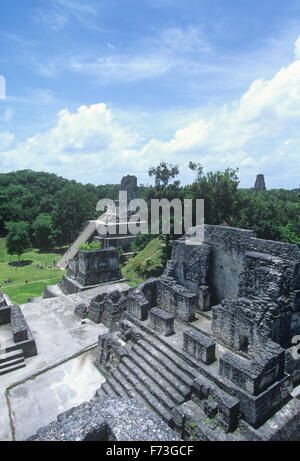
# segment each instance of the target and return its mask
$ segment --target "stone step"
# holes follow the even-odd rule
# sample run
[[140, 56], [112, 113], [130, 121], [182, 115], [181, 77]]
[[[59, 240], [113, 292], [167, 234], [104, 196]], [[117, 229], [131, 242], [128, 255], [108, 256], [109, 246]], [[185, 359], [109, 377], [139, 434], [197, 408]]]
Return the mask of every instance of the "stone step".
[[146, 360], [146, 354], [144, 351], [144, 357], [141, 353], [137, 353], [135, 349], [132, 348], [130, 355], [130, 357], [141, 370], [151, 379], [157, 384], [162, 391], [166, 393], [169, 398], [177, 405], [181, 404], [186, 400], [183, 396], [177, 389], [177, 385], [178, 381], [174, 378], [172, 383], [171, 383], [164, 379], [164, 371], [162, 366], [160, 372], [158, 372], [149, 365]]
[[117, 368], [116, 370], [114, 370], [112, 374], [113, 376], [119, 383], [124, 389], [129, 397], [130, 398], [136, 398], [137, 396], [137, 395], [132, 386], [124, 377], [119, 371]]
[[[140, 344], [135, 344], [131, 347], [137, 355], [146, 362], [149, 366], [146, 367], [146, 373], [148, 369], [152, 373], [154, 370], [161, 375], [162, 375], [165, 380], [173, 386], [176, 381], [176, 389], [178, 393], [182, 396], [184, 400], [188, 399], [191, 389], [189, 385], [182, 384], [182, 380], [173, 373], [175, 372], [170, 372], [165, 365], [166, 359], [165, 361], [162, 357], [163, 363], [145, 351]], [[174, 369], [173, 365], [171, 369]]]
[[118, 395], [112, 387], [108, 381], [106, 381], [102, 386], [101, 388], [106, 395], [113, 398], [118, 397], [119, 397]]
[[158, 361], [172, 374], [181, 381], [182, 384], [190, 388], [192, 387], [193, 378], [191, 378], [180, 369], [168, 355], [164, 353], [159, 349], [159, 345], [153, 343], [154, 347], [149, 343], [151, 342], [144, 339], [140, 339], [137, 344], [148, 354], [149, 354]]
[[132, 374], [134, 374], [140, 384], [141, 384], [145, 387], [150, 391], [152, 396], [156, 398], [168, 411], [172, 411], [172, 410], [176, 405], [174, 401], [169, 398], [165, 390], [161, 389], [159, 385], [151, 378], [132, 360], [130, 356], [128, 357], [124, 357], [122, 362]]
[[120, 363], [118, 367], [119, 370], [126, 380], [130, 382], [139, 396], [139, 400], [141, 400], [143, 404], [145, 404], [148, 406], [164, 420], [167, 424], [171, 424], [173, 419], [171, 412], [162, 405], [160, 400], [153, 396], [152, 394], [143, 383], [139, 382], [136, 376], [126, 367], [124, 363]]
[[103, 391], [102, 387], [98, 389], [97, 390], [95, 393], [94, 399], [95, 398], [103, 398], [107, 397], [107, 394]]
[[24, 358], [23, 356], [23, 358], [13, 359], [4, 363], [0, 364], [0, 371], [7, 368], [13, 367], [21, 363], [25, 363]]
[[23, 358], [24, 360], [24, 353], [22, 349], [20, 349], [10, 352], [8, 352], [4, 351], [0, 353], [0, 365], [4, 363], [9, 362], [15, 359]]
[[[131, 315], [129, 321], [129, 315], [127, 315], [127, 323], [129, 324], [131, 323], [135, 328], [135, 330], [137, 326], [143, 338], [148, 344], [157, 350], [160, 355], [162, 355], [168, 359], [174, 364], [176, 368], [180, 369], [185, 377], [185, 381], [187, 385], [191, 385], [193, 380], [197, 373], [196, 369], [189, 365], [185, 360], [185, 359], [180, 357], [176, 352], [172, 350], [172, 347], [167, 344], [161, 339], [154, 335], [147, 332], [147, 326]], [[140, 344], [140, 341], [137, 342]]]
[[10, 373], [17, 370], [25, 367], [26, 365], [26, 363], [24, 362], [12, 367], [8, 366], [5, 368], [0, 370], [0, 376], [6, 374]]
[[107, 381], [109, 384], [113, 389], [118, 396], [122, 398], [127, 398], [129, 397], [126, 391], [114, 377], [115, 376], [111, 375], [107, 378]]

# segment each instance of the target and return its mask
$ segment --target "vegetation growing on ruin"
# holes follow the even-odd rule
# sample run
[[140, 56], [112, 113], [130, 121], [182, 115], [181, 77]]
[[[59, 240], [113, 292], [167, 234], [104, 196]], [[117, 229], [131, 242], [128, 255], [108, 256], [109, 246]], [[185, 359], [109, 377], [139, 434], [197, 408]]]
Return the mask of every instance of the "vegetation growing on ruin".
[[80, 250], [89, 251], [94, 251], [101, 250], [101, 243], [97, 241], [93, 241], [89, 243], [88, 242], [82, 243], [78, 246], [79, 251]]
[[165, 258], [165, 242], [159, 238], [155, 238], [149, 242], [142, 251], [129, 261], [129, 263], [122, 269], [122, 273], [124, 277], [128, 278], [132, 285], [137, 285], [145, 280], [150, 277], [156, 276], [160, 276], [164, 270]]

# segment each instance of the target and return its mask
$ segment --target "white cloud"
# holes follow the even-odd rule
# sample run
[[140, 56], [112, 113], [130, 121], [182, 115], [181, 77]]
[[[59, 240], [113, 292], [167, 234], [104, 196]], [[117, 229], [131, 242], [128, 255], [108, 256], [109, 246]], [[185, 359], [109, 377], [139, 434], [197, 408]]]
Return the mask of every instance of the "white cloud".
[[[161, 76], [172, 70], [173, 71], [189, 72], [203, 70], [204, 64], [199, 64], [199, 54], [212, 54], [211, 49], [202, 36], [201, 29], [194, 27], [189, 27], [182, 29], [174, 27], [162, 30], [155, 37], [148, 37], [135, 44], [134, 49], [130, 49], [120, 52], [115, 46], [112, 54], [107, 54], [107, 49], [101, 54], [97, 54], [88, 57], [79, 55], [63, 61], [60, 65], [65, 65], [72, 70], [78, 72], [98, 77], [100, 81], [110, 82], [112, 81], [133, 82], [141, 80], [149, 79]], [[49, 67], [49, 62], [43, 67], [44, 71], [49, 68], [49, 76], [52, 73], [52, 60]], [[197, 52], [197, 60], [192, 56]], [[54, 62], [58, 62], [57, 56]]]
[[[296, 60], [289, 65], [283, 67], [270, 79], [256, 79], [240, 99], [190, 123], [191, 117], [187, 116], [185, 124], [165, 141], [162, 136], [147, 138], [137, 136], [133, 128], [125, 128], [126, 120], [126, 113], [121, 116], [122, 122], [117, 122], [112, 113], [103, 103], [80, 107], [74, 114], [67, 109], [60, 110], [55, 126], [11, 147], [13, 140], [12, 135], [4, 133], [0, 139], [0, 157], [6, 168], [31, 168], [48, 170], [83, 181], [99, 183], [117, 181], [126, 172], [137, 174], [141, 182], [147, 181], [147, 170], [149, 166], [157, 163], [162, 159], [181, 165], [183, 176], [187, 173], [186, 165], [190, 159], [202, 163], [206, 170], [223, 169], [227, 167], [239, 167], [243, 186], [251, 186], [257, 173], [265, 173], [268, 187], [297, 187], [300, 168], [300, 133], [299, 129], [300, 109], [300, 60]], [[152, 115], [143, 114], [143, 124], [148, 124], [148, 133], [152, 125]], [[130, 126], [136, 126], [131, 113], [128, 119]], [[183, 178], [189, 180], [191, 176]]]
[[1, 151], [2, 151], [10, 147], [14, 140], [14, 134], [7, 132], [0, 132], [0, 157], [1, 155]]
[[94, 29], [98, 27], [95, 22], [98, 16], [98, 9], [94, 4], [87, 1], [81, 2], [77, 0], [52, 0], [48, 8], [40, 8], [35, 11], [32, 17], [34, 22], [44, 24], [49, 28], [55, 31], [60, 31], [68, 26], [72, 19], [74, 19], [82, 25], [88, 28]]
[[117, 54], [113, 56], [101, 57], [89, 60], [85, 60], [80, 58], [74, 58], [70, 60], [70, 67], [72, 70], [81, 72], [96, 76], [107, 81], [113, 80], [118, 81], [132, 82], [140, 80], [149, 79], [166, 73], [173, 67], [173, 63], [171, 59], [166, 60], [163, 56], [155, 55], [150, 55], [132, 56], [121, 54]]
[[[197, 159], [208, 169], [224, 168], [228, 166], [239, 167], [245, 182], [262, 169], [269, 175], [274, 177], [274, 184], [285, 181], [290, 184], [294, 183], [300, 170], [300, 156], [295, 153], [300, 151], [300, 133], [299, 128], [300, 106], [300, 61], [297, 60], [288, 66], [283, 68], [270, 80], [255, 80], [240, 100], [224, 108], [210, 117], [199, 121], [177, 131], [172, 139], [166, 142], [154, 139], [142, 148], [143, 157], [158, 159], [157, 153], [164, 159], [186, 163], [185, 160]], [[291, 138], [287, 144], [287, 138]]]
[[59, 111], [56, 125], [48, 131], [39, 133], [23, 142], [19, 143], [7, 150], [12, 141], [8, 134], [4, 134], [0, 140], [0, 159], [7, 169], [16, 168], [29, 168], [49, 170], [70, 177], [89, 178], [86, 180], [98, 182], [100, 173], [111, 169], [125, 168], [132, 155], [133, 147], [137, 140], [137, 135], [118, 125], [113, 119], [111, 111], [106, 108], [105, 104], [101, 103], [89, 106], [82, 106], [73, 114], [67, 108]]
[[53, 10], [47, 10], [39, 9], [34, 12], [33, 17], [33, 21], [36, 23], [41, 23], [46, 25], [50, 29], [55, 31], [59, 31], [65, 28], [69, 23], [69, 17], [61, 8]]

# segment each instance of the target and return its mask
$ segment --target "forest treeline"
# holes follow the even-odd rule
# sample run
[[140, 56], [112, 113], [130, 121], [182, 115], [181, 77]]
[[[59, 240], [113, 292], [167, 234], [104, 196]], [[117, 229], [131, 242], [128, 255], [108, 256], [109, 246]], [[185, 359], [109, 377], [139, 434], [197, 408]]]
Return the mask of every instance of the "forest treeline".
[[[151, 198], [178, 198], [205, 199], [205, 223], [225, 225], [255, 230], [257, 237], [300, 244], [300, 204], [299, 191], [294, 191], [282, 189], [265, 191], [254, 194], [252, 190], [239, 188], [238, 171], [229, 168], [224, 171], [203, 173], [203, 169], [200, 164], [190, 163], [190, 167], [195, 176], [190, 185], [180, 186], [180, 173], [178, 167], [162, 161], [158, 166], [149, 169], [149, 176], [154, 177], [155, 186], [140, 186], [140, 197], [150, 202]], [[99, 199], [108, 197], [114, 200], [118, 198], [119, 185], [101, 185], [83, 184], [65, 179], [54, 174], [24, 170], [15, 172], [0, 174], [0, 235], [4, 236], [11, 232], [17, 232], [16, 223], [21, 223], [22, 230], [27, 229], [32, 246], [44, 249], [73, 242], [87, 220], [97, 218], [96, 204]]]

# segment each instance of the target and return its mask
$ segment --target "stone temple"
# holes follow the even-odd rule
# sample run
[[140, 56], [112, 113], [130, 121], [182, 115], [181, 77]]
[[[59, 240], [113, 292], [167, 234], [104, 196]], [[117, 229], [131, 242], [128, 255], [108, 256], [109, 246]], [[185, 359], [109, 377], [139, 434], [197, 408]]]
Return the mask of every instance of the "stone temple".
[[[101, 216], [101, 220], [108, 229], [112, 223], [116, 229], [113, 233], [111, 229], [107, 235], [99, 235], [94, 221], [89, 222], [73, 244], [67, 251], [58, 263], [59, 267], [63, 268], [67, 267], [67, 273], [58, 285], [50, 285], [45, 288], [44, 298], [50, 298], [59, 296], [72, 294], [94, 288], [106, 282], [118, 281], [122, 280], [122, 276], [119, 266], [119, 255], [118, 250], [120, 247], [124, 251], [128, 251], [132, 242], [134, 241], [136, 235], [130, 235], [128, 232], [122, 233], [121, 226], [127, 226], [131, 213], [127, 211], [127, 216], [124, 223], [119, 221], [119, 203], [115, 200], [115, 212], [107, 211]], [[137, 183], [137, 177], [128, 175], [122, 178], [121, 183], [120, 190], [127, 193], [127, 208], [129, 202], [138, 198], [139, 194]], [[101, 250], [87, 251], [78, 249], [79, 244], [87, 241], [100, 242], [101, 246]]]
[[[51, 309], [51, 303], [56, 303], [63, 315], [67, 305], [73, 312], [72, 321], [79, 325], [86, 322], [99, 334], [93, 362], [99, 372], [99, 387], [93, 395], [54, 418], [38, 430], [24, 438], [31, 440], [199, 440], [206, 441], [299, 440], [300, 398], [300, 358], [295, 352], [294, 338], [300, 335], [300, 249], [297, 245], [257, 239], [252, 231], [226, 227], [205, 225], [191, 229], [174, 243], [171, 256], [161, 277], [149, 279], [133, 289], [125, 283], [115, 283], [69, 295], [35, 302], [30, 305], [45, 303], [45, 309]], [[24, 304], [22, 311], [27, 312]]]
[[[299, 439], [299, 401], [293, 391], [300, 383], [300, 362], [293, 357], [292, 337], [300, 334], [300, 249], [294, 245], [257, 239], [252, 231], [216, 226], [205, 225], [202, 231], [204, 240], [200, 243], [194, 239], [198, 229], [192, 229], [182, 238], [175, 241], [171, 258], [162, 277], [150, 279], [138, 286], [122, 293], [115, 291], [97, 296], [83, 309], [77, 306], [77, 313], [109, 328], [108, 332], [99, 336], [95, 365], [107, 379], [88, 404], [89, 412], [82, 407], [74, 408], [55, 422], [39, 430], [30, 440], [47, 440], [52, 436], [58, 439], [71, 438], [75, 427], [69, 428], [70, 417], [76, 420], [76, 430], [82, 430], [82, 440], [92, 436], [83, 431], [87, 416], [97, 408], [101, 411], [110, 402], [138, 402], [143, 408], [152, 410], [180, 439], [191, 440], [288, 440]], [[104, 430], [99, 422], [99, 437], [104, 437]]]
[[262, 174], [257, 175], [257, 176], [253, 190], [254, 193], [261, 192], [266, 190], [266, 188], [265, 182], [264, 175]]

